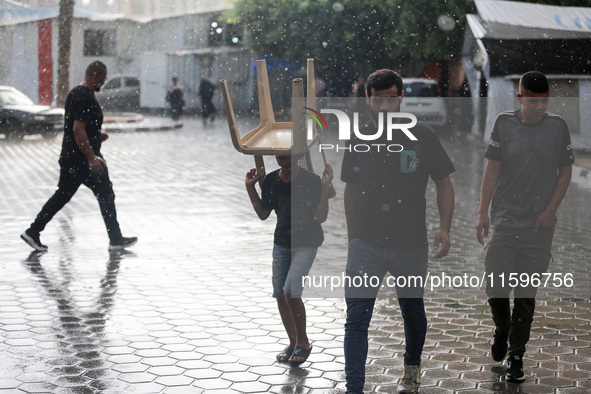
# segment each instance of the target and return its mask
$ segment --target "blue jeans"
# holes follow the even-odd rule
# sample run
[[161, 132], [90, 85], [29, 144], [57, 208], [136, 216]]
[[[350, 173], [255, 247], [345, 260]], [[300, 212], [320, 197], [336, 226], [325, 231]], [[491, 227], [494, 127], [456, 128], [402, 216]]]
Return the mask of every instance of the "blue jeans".
[[[359, 239], [353, 239], [349, 247], [349, 253], [347, 265], [347, 275], [351, 277], [367, 275], [379, 278], [379, 284], [373, 288], [366, 288], [364, 292], [360, 292], [358, 288], [345, 287], [347, 310], [344, 344], [345, 366], [347, 393], [362, 393], [365, 380], [365, 367], [368, 350], [368, 332], [376, 296], [386, 272], [390, 272], [393, 277], [419, 275], [425, 278], [427, 269], [428, 251], [427, 246], [414, 249], [398, 249], [394, 250], [378, 247]], [[397, 287], [396, 290], [403, 319], [406, 343], [404, 357], [404, 364], [419, 365], [427, 329], [427, 322], [422, 295], [423, 287], [413, 289], [408, 293]]]
[[290, 247], [274, 244], [273, 251], [272, 276], [273, 288], [273, 298], [284, 298], [284, 291], [295, 297], [301, 297], [303, 290], [303, 277], [307, 276], [313, 264], [317, 251], [317, 247], [298, 246]]

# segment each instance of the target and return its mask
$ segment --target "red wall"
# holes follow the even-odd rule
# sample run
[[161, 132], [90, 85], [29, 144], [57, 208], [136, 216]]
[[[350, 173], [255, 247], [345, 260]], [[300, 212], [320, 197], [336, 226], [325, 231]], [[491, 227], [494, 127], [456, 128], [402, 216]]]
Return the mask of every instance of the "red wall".
[[52, 20], [50, 19], [38, 21], [38, 62], [39, 66], [38, 73], [38, 103], [44, 105], [51, 105], [52, 99], [52, 78], [53, 74], [52, 65]]

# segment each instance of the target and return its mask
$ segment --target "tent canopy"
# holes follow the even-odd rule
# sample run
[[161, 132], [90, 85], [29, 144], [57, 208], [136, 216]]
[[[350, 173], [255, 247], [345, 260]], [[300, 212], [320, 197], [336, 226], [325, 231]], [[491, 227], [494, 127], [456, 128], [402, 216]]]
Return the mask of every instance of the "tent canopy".
[[504, 38], [519, 37], [525, 39], [573, 38], [591, 38], [591, 8], [579, 7], [567, 7], [526, 3], [510, 1], [475, 0], [478, 15], [486, 27], [486, 38]]
[[530, 70], [542, 70], [548, 74], [591, 74], [591, 8], [551, 6], [500, 0], [475, 0], [478, 15], [468, 15], [468, 26], [463, 55], [465, 62], [469, 59], [473, 64], [484, 71], [487, 77], [520, 74]]

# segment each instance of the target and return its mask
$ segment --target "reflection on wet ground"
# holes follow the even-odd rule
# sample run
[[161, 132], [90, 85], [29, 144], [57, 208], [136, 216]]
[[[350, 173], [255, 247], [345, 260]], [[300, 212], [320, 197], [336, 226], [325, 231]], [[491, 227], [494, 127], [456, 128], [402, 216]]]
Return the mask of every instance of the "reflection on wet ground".
[[[245, 172], [253, 166], [252, 158], [238, 154], [231, 146], [225, 124], [203, 127], [199, 120], [187, 119], [180, 130], [114, 134], [103, 147], [117, 195], [118, 215], [125, 233], [139, 236], [139, 244], [126, 253], [108, 253], [106, 235], [93, 193], [82, 189], [41, 235], [50, 252], [33, 254], [18, 237], [55, 188], [60, 142], [33, 139], [17, 144], [0, 141], [0, 301], [0, 390], [11, 392], [99, 393], [209, 393], [224, 392], [327, 393], [344, 391], [343, 339], [344, 307], [341, 297], [306, 297], [310, 338], [315, 348], [308, 362], [297, 368], [275, 362], [275, 354], [285, 346], [285, 337], [270, 290], [271, 241], [275, 221], [259, 221], [251, 210], [243, 184]], [[440, 289], [427, 292], [426, 307], [430, 323], [422, 366], [423, 393], [481, 392], [580, 393], [591, 390], [591, 320], [587, 262], [591, 246], [591, 219], [587, 207], [591, 191], [573, 184], [560, 210], [551, 270], [572, 273], [582, 289], [572, 292], [549, 291], [540, 298], [525, 363], [526, 383], [521, 386], [503, 382], [504, 367], [489, 357], [493, 327], [482, 289]], [[430, 272], [481, 275], [484, 252], [476, 241], [474, 227], [483, 164], [484, 144], [442, 132], [442, 139], [457, 169], [453, 177], [457, 200], [452, 233], [453, 246], [448, 258], [430, 262]], [[376, 304], [370, 335], [366, 392], [393, 392], [401, 375], [404, 333], [396, 299], [381, 298]], [[326, 237], [313, 269], [320, 273], [342, 272], [346, 257], [342, 183], [335, 181], [338, 196], [331, 201], [331, 215], [324, 226]], [[428, 185], [428, 229], [432, 240], [438, 221], [433, 184]], [[340, 156], [334, 152], [327, 155], [339, 178]], [[266, 168], [275, 169], [274, 159], [269, 159]]]

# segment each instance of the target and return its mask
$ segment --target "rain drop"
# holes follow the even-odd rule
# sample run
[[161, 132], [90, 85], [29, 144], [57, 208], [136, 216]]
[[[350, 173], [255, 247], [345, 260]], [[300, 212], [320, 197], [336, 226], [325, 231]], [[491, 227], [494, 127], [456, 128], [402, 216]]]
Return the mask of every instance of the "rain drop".
[[339, 2], [335, 2], [332, 7], [335, 12], [342, 12], [344, 10], [344, 6], [343, 4]]

